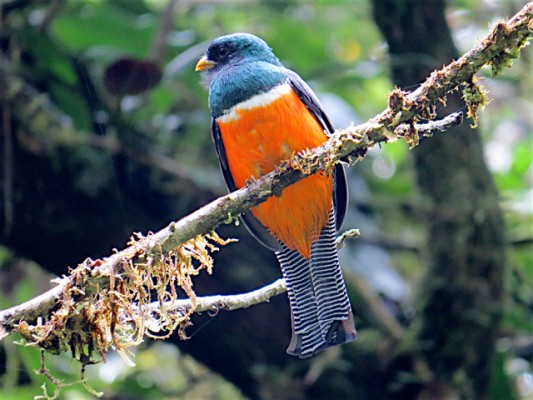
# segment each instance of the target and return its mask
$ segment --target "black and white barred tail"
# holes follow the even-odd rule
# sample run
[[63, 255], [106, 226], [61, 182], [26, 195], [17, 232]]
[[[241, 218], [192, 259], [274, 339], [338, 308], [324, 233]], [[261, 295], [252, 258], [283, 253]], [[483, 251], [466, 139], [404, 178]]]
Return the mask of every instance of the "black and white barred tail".
[[292, 339], [286, 352], [304, 358], [311, 356], [320, 350], [354, 340], [356, 335], [351, 307], [344, 282], [338, 258], [335, 242], [335, 216], [333, 210], [330, 214], [328, 224], [322, 231], [318, 240], [312, 244], [310, 259], [305, 258], [297, 250], [290, 250], [284, 246], [281, 251], [276, 252], [287, 286], [291, 311]]

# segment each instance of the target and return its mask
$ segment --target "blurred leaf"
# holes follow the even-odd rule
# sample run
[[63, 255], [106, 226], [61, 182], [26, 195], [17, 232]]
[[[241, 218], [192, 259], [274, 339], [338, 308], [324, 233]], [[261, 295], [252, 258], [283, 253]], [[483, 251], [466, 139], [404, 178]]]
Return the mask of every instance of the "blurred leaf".
[[28, 27], [21, 32], [21, 36], [24, 43], [25, 48], [31, 55], [32, 73], [40, 76], [49, 80], [51, 75], [57, 80], [73, 86], [77, 81], [77, 77], [67, 54], [60, 51], [54, 43], [45, 35], [30, 27]]
[[56, 104], [63, 112], [71, 117], [74, 123], [74, 126], [79, 129], [89, 131], [91, 128], [91, 117], [85, 99], [76, 92], [74, 88], [68, 87], [64, 85], [53, 83], [50, 84], [50, 92]]
[[510, 377], [506, 374], [505, 366], [508, 356], [506, 352], [502, 351], [497, 351], [494, 359], [492, 377], [492, 381], [489, 390], [489, 400], [501, 400], [505, 399], [510, 400], [519, 400], [516, 392], [510, 382]]
[[106, 68], [104, 76], [104, 80], [107, 90], [116, 96], [121, 97], [127, 95], [136, 95], [151, 89], [160, 82], [162, 75], [160, 67], [156, 64], [150, 61], [128, 58], [120, 58]]
[[519, 191], [527, 189], [529, 186], [526, 176], [533, 166], [533, 154], [532, 147], [533, 143], [530, 141], [526, 141], [517, 144], [513, 149], [513, 160], [510, 169], [505, 173], [496, 173], [495, 178], [499, 188], [503, 191]]
[[146, 56], [155, 31], [154, 22], [154, 16], [149, 14], [144, 15], [136, 15], [107, 1], [102, 2], [81, 4], [76, 7], [69, 7], [66, 12], [62, 13], [53, 20], [52, 31], [56, 39], [74, 51], [82, 51], [102, 44], [119, 49], [128, 54], [140, 57]]

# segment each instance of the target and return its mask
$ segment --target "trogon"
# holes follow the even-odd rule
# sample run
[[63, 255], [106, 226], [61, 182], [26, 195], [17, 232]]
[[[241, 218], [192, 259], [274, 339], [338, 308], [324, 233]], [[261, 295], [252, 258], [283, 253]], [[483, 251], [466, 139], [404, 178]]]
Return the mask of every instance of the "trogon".
[[[321, 145], [334, 130], [333, 126], [316, 96], [307, 84], [294, 72], [284, 67], [265, 41], [251, 34], [237, 33], [216, 38], [209, 46], [206, 53], [197, 63], [196, 70], [202, 72], [204, 84], [209, 89], [209, 105], [212, 117], [212, 135], [225, 181], [230, 191], [242, 188], [246, 183], [269, 172], [293, 154]], [[284, 189], [280, 196], [274, 196], [243, 214], [242, 219], [249, 232], [262, 244], [276, 253], [287, 285], [291, 312], [292, 337], [287, 353], [305, 358], [325, 348], [352, 341], [356, 336], [351, 307], [342, 275], [335, 243], [335, 235], [344, 218], [347, 205], [347, 185], [343, 167], [338, 164], [330, 175], [320, 171]]]

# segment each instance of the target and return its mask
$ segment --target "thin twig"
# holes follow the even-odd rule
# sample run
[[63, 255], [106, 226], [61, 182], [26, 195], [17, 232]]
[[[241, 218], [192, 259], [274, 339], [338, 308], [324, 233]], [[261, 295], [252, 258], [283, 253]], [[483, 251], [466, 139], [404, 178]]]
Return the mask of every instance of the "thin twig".
[[436, 132], [444, 132], [453, 127], [462, 124], [463, 120], [463, 112], [457, 112], [449, 115], [440, 120], [434, 121], [429, 121], [425, 123], [416, 124], [416, 128], [420, 136], [430, 137]]
[[[287, 291], [285, 280], [281, 278], [270, 284], [250, 292], [232, 295], [219, 295], [196, 297], [196, 303], [195, 312], [199, 313], [209, 311], [215, 312], [221, 310], [232, 311], [238, 309], [247, 308], [251, 306], [266, 302], [271, 298]], [[191, 307], [192, 303], [190, 299], [180, 299], [171, 304], [167, 304], [166, 311], [179, 311], [184, 316]], [[147, 309], [154, 311], [160, 310], [160, 305], [157, 301], [147, 305]]]

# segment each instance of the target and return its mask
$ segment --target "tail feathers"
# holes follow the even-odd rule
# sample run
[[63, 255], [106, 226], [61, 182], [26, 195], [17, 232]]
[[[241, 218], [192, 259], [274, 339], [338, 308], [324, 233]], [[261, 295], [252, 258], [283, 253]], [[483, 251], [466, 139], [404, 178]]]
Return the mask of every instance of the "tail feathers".
[[356, 337], [357, 333], [354, 327], [353, 315], [350, 309], [348, 318], [345, 320], [334, 320], [329, 323], [329, 327], [325, 333], [320, 323], [313, 325], [310, 329], [300, 333], [293, 332], [290, 344], [287, 349], [287, 353], [303, 358], [307, 358], [324, 349], [353, 341]]
[[[351, 308], [341, 270], [335, 243], [335, 220], [334, 213], [331, 211], [328, 224], [322, 231], [319, 240], [313, 243], [311, 250], [311, 256], [310, 260], [312, 280], [318, 307], [318, 317], [320, 321], [343, 320], [348, 320]], [[329, 329], [329, 323], [322, 328]]]
[[[284, 248], [282, 252], [276, 253], [280, 263], [283, 275], [287, 282], [287, 286], [289, 301], [291, 308], [291, 322], [293, 333], [302, 333], [310, 327], [317, 324], [318, 309], [312, 283], [311, 272], [309, 266], [309, 260], [301, 256], [297, 251]], [[301, 346], [295, 344], [294, 347], [297, 348]], [[293, 334], [293, 341], [296, 339]]]
[[312, 245], [310, 259], [305, 258], [295, 250], [290, 250], [285, 247], [281, 251], [276, 253], [281, 265], [282, 272], [287, 282], [289, 300], [292, 312], [291, 321], [293, 333], [287, 352], [302, 358], [308, 357], [325, 348], [352, 341], [356, 336], [351, 308], [344, 283], [335, 245], [335, 218], [332, 210], [328, 224], [322, 231], [319, 240]]

